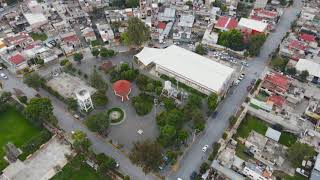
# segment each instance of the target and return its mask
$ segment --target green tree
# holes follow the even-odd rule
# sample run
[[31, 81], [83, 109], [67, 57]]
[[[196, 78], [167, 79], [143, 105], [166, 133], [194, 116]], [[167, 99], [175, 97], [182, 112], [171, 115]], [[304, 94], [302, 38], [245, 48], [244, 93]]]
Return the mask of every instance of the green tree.
[[76, 151], [80, 152], [81, 153], [88, 153], [89, 148], [91, 145], [91, 143], [87, 137], [87, 135], [83, 132], [79, 130], [75, 130], [77, 131], [73, 132], [71, 137], [73, 141], [73, 145]]
[[107, 130], [109, 126], [109, 122], [108, 115], [106, 112], [99, 112], [99, 113], [89, 116], [85, 121], [86, 126], [92, 131], [94, 132], [98, 132], [100, 134], [105, 135], [107, 134]]
[[156, 119], [157, 121], [158, 126], [162, 127], [166, 125], [167, 124], [174, 126], [176, 129], [180, 129], [182, 126], [185, 120], [185, 117], [182, 111], [178, 109], [175, 108], [168, 111], [164, 111], [159, 114]]
[[276, 56], [272, 57], [271, 61], [271, 65], [274, 69], [284, 71], [286, 66], [288, 62], [288, 59], [284, 58], [282, 58], [279, 56]]
[[243, 39], [243, 35], [242, 34], [239, 30], [233, 29], [234, 30], [224, 31], [219, 33], [218, 42], [218, 44], [229, 48], [233, 50], [239, 51], [244, 49]]
[[78, 107], [78, 103], [76, 99], [72, 98], [67, 98], [66, 101], [66, 103], [68, 107], [68, 109], [75, 111], [76, 111]]
[[266, 39], [266, 35], [262, 34], [256, 34], [258, 35], [253, 35], [249, 37], [248, 46], [247, 48], [250, 55], [251, 56], [255, 56], [259, 55], [260, 51], [260, 50]]
[[94, 40], [90, 42], [91, 46], [94, 47], [100, 46], [104, 44], [100, 41], [98, 40]]
[[117, 164], [115, 160], [112, 158], [108, 156], [103, 153], [99, 153], [101, 154], [96, 155], [96, 159], [99, 166], [99, 167], [98, 171], [105, 172], [110, 171], [108, 170], [112, 170], [116, 168], [116, 164]]
[[171, 125], [167, 124], [163, 127], [160, 127], [160, 135], [158, 139], [159, 143], [164, 146], [166, 147], [175, 143], [176, 138], [177, 134], [176, 127], [175, 127]]
[[214, 93], [212, 93], [208, 98], [208, 107], [211, 111], [215, 111], [217, 107], [218, 103], [218, 95]]
[[287, 4], [287, 0], [280, 0], [280, 4], [283, 6], [286, 6]]
[[147, 42], [150, 38], [150, 31], [148, 27], [138, 18], [136, 17], [132, 17], [134, 18], [130, 18], [128, 22], [128, 27], [126, 32], [127, 44], [130, 45], [135, 46], [139, 46], [143, 45], [143, 43]]
[[301, 142], [297, 142], [292, 145], [292, 146], [288, 148], [287, 153], [287, 157], [290, 162], [294, 168], [299, 167], [304, 159], [308, 159], [314, 156], [316, 153], [312, 147], [306, 144], [300, 143]]
[[300, 76], [301, 80], [306, 81], [307, 77], [309, 76], [309, 72], [307, 70], [303, 70], [299, 75], [299, 78]]
[[139, 6], [139, 0], [126, 0], [126, 7], [131, 8], [135, 8]]
[[99, 91], [104, 92], [106, 92], [107, 88], [107, 84], [106, 83], [102, 77], [97, 70], [94, 69], [90, 76], [90, 85], [95, 88]]
[[295, 67], [291, 67], [293, 68], [289, 68], [285, 71], [290, 75], [295, 76], [297, 73], [297, 71]]
[[124, 0], [112, 0], [111, 2], [112, 6], [120, 7], [124, 7], [126, 3], [126, 1]]
[[201, 108], [202, 106], [202, 99], [199, 95], [195, 94], [191, 94], [188, 98], [187, 104], [188, 106]]
[[184, 130], [180, 130], [178, 133], [178, 139], [183, 142], [188, 138], [188, 132]]
[[30, 87], [37, 89], [40, 87], [41, 87], [41, 86], [44, 81], [44, 80], [38, 73], [34, 72], [32, 73], [26, 74], [24, 77], [23, 82], [29, 86]]
[[100, 51], [100, 56], [106, 58], [114, 56], [115, 52], [112, 50], [104, 48], [101, 48]]
[[136, 96], [132, 98], [132, 104], [135, 109], [136, 113], [140, 116], [143, 116], [151, 112], [151, 111], [153, 107], [153, 97], [145, 94], [141, 94], [138, 96]]
[[95, 48], [92, 48], [91, 50], [91, 54], [97, 58], [98, 58], [98, 57], [100, 53], [99, 49]]
[[163, 101], [165, 109], [168, 110], [170, 110], [176, 108], [176, 106], [174, 100], [169, 98], [165, 98]]
[[129, 45], [129, 40], [128, 33], [124, 32], [123, 31], [120, 35], [120, 40], [125, 46], [129, 46], [130, 44]]
[[1, 93], [0, 98], [0, 112], [4, 110], [6, 108], [7, 104], [7, 103], [10, 99], [12, 95], [11, 92], [7, 92], [5, 91]]
[[53, 107], [50, 100], [47, 98], [32, 98], [29, 102], [29, 104], [25, 107], [24, 112], [25, 115], [27, 119], [28, 119], [36, 124], [40, 125], [45, 122], [54, 123], [53, 108]]
[[219, 9], [222, 5], [222, 4], [221, 0], [216, 0], [211, 3], [211, 5], [215, 7], [219, 7]]
[[193, 6], [193, 2], [190, 0], [189, 0], [184, 4], [190, 7], [192, 7]]
[[94, 105], [97, 106], [103, 106], [107, 105], [108, 101], [108, 97], [106, 96], [105, 91], [98, 91], [92, 95], [92, 100]]
[[198, 44], [195, 49], [195, 52], [198, 54], [202, 55], [206, 55], [207, 53], [207, 48], [206, 50], [202, 44]]
[[138, 142], [134, 143], [134, 146], [129, 156], [130, 160], [135, 164], [141, 167], [145, 173], [149, 173], [151, 171], [157, 171], [162, 161], [162, 147], [156, 142], [154, 142], [150, 140], [146, 140], [142, 142]]
[[81, 62], [83, 58], [83, 54], [81, 53], [75, 53], [73, 58], [74, 60], [75, 61], [79, 64], [81, 64]]

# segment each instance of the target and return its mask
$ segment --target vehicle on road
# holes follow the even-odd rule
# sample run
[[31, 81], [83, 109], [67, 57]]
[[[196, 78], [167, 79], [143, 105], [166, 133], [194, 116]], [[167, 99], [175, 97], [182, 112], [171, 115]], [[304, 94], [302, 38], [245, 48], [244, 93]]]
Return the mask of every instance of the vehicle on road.
[[3, 70], [3, 68], [4, 67], [0, 66], [0, 70]]
[[254, 85], [256, 81], [256, 79], [254, 79], [251, 81], [251, 85]]
[[203, 152], [206, 152], [209, 146], [210, 145], [205, 145], [202, 149]]
[[4, 79], [8, 79], [8, 76], [6, 74], [2, 73], [0, 73], [0, 76]]
[[245, 76], [245, 74], [243, 72], [239, 77], [238, 79], [241, 80], [243, 80]]
[[241, 80], [237, 79], [234, 84], [237, 85], [239, 84]]
[[190, 174], [190, 179], [193, 180], [195, 180], [197, 176], [197, 172], [193, 171], [191, 175]]

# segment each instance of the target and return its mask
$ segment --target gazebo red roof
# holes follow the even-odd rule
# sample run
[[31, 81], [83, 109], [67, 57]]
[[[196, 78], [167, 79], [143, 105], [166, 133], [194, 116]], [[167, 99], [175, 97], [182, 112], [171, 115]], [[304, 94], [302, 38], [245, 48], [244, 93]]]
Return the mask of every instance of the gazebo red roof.
[[113, 85], [113, 89], [117, 95], [122, 96], [128, 96], [129, 92], [130, 94], [131, 88], [131, 83], [129, 81], [125, 80], [120, 80], [116, 81]]

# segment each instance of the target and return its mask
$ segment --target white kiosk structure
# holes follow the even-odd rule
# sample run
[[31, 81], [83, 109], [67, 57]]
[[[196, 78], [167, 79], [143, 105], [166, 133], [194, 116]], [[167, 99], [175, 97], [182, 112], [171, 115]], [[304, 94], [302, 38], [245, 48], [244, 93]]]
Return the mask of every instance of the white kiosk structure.
[[92, 109], [94, 108], [93, 105], [91, 98], [90, 92], [88, 90], [84, 89], [81, 89], [75, 93], [77, 98], [78, 103], [82, 111], [83, 110], [87, 112], [92, 108]]

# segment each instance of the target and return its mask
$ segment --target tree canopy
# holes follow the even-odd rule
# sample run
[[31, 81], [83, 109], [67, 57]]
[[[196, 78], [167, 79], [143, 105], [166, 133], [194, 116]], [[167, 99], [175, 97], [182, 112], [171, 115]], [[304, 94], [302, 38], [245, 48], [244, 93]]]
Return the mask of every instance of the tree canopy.
[[151, 111], [153, 107], [154, 102], [153, 101], [153, 97], [145, 94], [141, 94], [138, 96], [136, 96], [132, 98], [132, 104], [135, 109], [136, 113], [141, 116], [145, 115], [151, 112]]
[[309, 76], [309, 72], [306, 70], [305, 70], [301, 71], [301, 73], [299, 75], [299, 77], [302, 79], [300, 80], [306, 81], [307, 77]]
[[73, 58], [74, 60], [75, 61], [79, 63], [80, 64], [83, 58], [83, 54], [81, 53], [75, 53]]
[[149, 173], [151, 171], [156, 171], [160, 165], [162, 161], [162, 147], [156, 142], [154, 142], [150, 140], [146, 140], [142, 142], [138, 142], [134, 143], [134, 146], [129, 156], [130, 160], [135, 164], [136, 164], [141, 167], [145, 173]]
[[107, 84], [106, 83], [102, 77], [97, 70], [94, 69], [90, 76], [90, 85], [95, 88], [99, 91], [106, 92], [107, 88]]
[[256, 34], [258, 35], [253, 35], [249, 37], [248, 45], [247, 49], [249, 53], [250, 56], [255, 56], [259, 55], [260, 51], [260, 50], [266, 39], [266, 35], [264, 34]]
[[280, 57], [281, 56], [275, 56], [273, 57], [272, 57], [270, 65], [271, 63], [271, 65], [274, 69], [284, 71], [286, 66], [289, 61], [288, 59]]
[[40, 125], [45, 122], [54, 123], [55, 117], [54, 119], [53, 112], [53, 107], [50, 100], [47, 98], [31, 98], [27, 106], [25, 107], [24, 112], [25, 116], [31, 121], [39, 125]]
[[100, 54], [100, 50], [97, 48], [92, 48], [91, 50], [91, 54], [97, 58], [99, 55]]
[[212, 93], [208, 98], [208, 107], [211, 111], [215, 111], [217, 107], [218, 103], [218, 95], [214, 93]]
[[87, 153], [89, 148], [91, 145], [91, 143], [87, 137], [87, 135], [83, 132], [79, 130], [77, 130], [73, 132], [71, 137], [73, 141], [74, 149], [75, 147], [76, 151], [83, 153]]
[[128, 23], [128, 27], [126, 32], [126, 39], [127, 37], [125, 44], [131, 45], [134, 46], [139, 46], [143, 45], [143, 43], [147, 42], [150, 38], [150, 31], [148, 27], [138, 18], [137, 17], [133, 17], [129, 19]]
[[224, 31], [219, 33], [218, 42], [218, 44], [229, 48], [236, 51], [240, 51], [244, 49], [245, 48], [243, 42], [243, 36], [241, 32], [239, 30], [233, 29], [234, 30]]
[[28, 86], [36, 89], [40, 87], [41, 87], [41, 86], [44, 81], [44, 80], [38, 73], [34, 72], [32, 73], [26, 74], [24, 77], [23, 82], [28, 85]]
[[206, 50], [202, 44], [198, 44], [195, 49], [195, 52], [198, 54], [202, 55], [206, 55], [207, 53], [207, 48]]
[[309, 145], [298, 142], [292, 145], [292, 146], [288, 148], [287, 152], [287, 156], [293, 167], [299, 167], [304, 159], [306, 159], [310, 158], [316, 154], [315, 150], [310, 146]]
[[103, 135], [105, 135], [107, 134], [107, 130], [109, 126], [109, 122], [108, 115], [106, 112], [99, 112], [99, 113], [89, 116], [85, 121], [85, 123], [90, 130], [94, 132], [97, 132]]
[[6, 107], [7, 103], [11, 97], [13, 95], [9, 92], [5, 92], [7, 91], [3, 92], [2, 92], [0, 96], [0, 112]]

